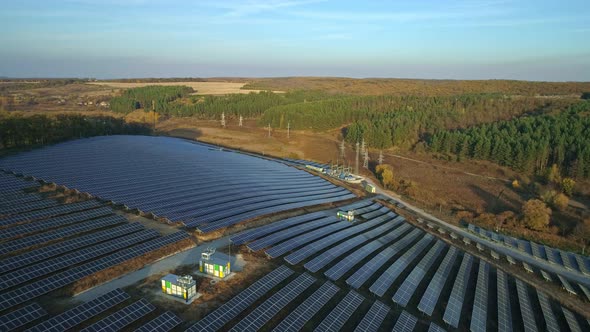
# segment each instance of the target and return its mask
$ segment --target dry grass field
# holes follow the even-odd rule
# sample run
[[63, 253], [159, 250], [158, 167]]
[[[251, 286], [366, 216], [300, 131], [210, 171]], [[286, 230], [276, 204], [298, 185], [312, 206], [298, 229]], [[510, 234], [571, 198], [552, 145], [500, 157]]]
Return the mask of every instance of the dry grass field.
[[105, 82], [93, 82], [88, 84], [112, 87], [119, 89], [126, 89], [153, 85], [166, 86], [187, 86], [196, 91], [195, 94], [202, 95], [214, 95], [237, 94], [246, 94], [252, 92], [259, 92], [264, 90], [247, 90], [242, 88], [248, 83], [224, 82], [153, 82], [145, 83], [143, 82], [139, 83]]

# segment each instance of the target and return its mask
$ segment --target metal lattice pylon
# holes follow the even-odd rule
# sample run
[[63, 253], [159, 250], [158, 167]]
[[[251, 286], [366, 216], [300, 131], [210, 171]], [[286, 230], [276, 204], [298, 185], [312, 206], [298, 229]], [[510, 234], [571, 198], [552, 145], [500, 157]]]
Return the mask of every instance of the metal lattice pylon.
[[242, 127], [243, 125], [243, 118], [240, 114], [239, 121], [239, 127]]
[[221, 126], [225, 128], [226, 126], [226, 122], [224, 112], [222, 112], [221, 119]]
[[363, 168], [368, 169], [369, 161], [369, 157], [367, 148], [364, 152], [363, 164]]
[[378, 161], [379, 165], [382, 165], [384, 160], [383, 153], [381, 150], [380, 152]]

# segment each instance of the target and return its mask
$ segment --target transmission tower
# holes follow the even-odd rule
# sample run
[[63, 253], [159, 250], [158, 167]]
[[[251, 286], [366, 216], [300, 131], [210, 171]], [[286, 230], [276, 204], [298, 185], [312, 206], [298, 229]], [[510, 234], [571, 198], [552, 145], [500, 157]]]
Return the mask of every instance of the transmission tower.
[[384, 160], [383, 153], [384, 152], [380, 151], [379, 156], [378, 162], [380, 166], [381, 165], [382, 165]]
[[240, 114], [239, 121], [239, 127], [242, 127], [243, 125], [243, 118]]
[[221, 125], [224, 129], [226, 126], [226, 124], [224, 112], [222, 112], [221, 119]]
[[268, 136], [270, 139], [271, 135], [271, 126], [269, 122], [268, 127]]
[[287, 131], [287, 137], [289, 140], [290, 136], [290, 122], [288, 122]]
[[363, 164], [363, 168], [368, 169], [369, 161], [369, 159], [368, 150], [365, 150], [364, 153]]
[[359, 143], [358, 141], [356, 144], [356, 151], [355, 168], [355, 174], [358, 174], [359, 172], [359, 156], [360, 152]]
[[366, 146], [364, 138], [362, 139], [361, 148], [361, 153], [363, 153], [364, 154], [366, 150]]
[[340, 145], [340, 157], [343, 161], [344, 162], [346, 158], [345, 153], [345, 140], [343, 139]]

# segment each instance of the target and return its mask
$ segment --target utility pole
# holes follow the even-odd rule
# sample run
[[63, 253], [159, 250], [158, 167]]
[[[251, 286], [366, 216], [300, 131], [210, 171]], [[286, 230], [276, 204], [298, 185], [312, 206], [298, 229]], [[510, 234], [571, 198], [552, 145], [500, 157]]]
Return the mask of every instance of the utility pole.
[[368, 151], [367, 148], [364, 152], [363, 164], [363, 168], [368, 169], [369, 159]]
[[243, 125], [243, 118], [240, 114], [239, 121], [239, 127], [242, 127]]
[[359, 142], [357, 142], [356, 145], [356, 151], [355, 168], [355, 174], [359, 174], [359, 157], [360, 151]]
[[268, 127], [268, 136], [270, 139], [271, 135], [271, 126], [269, 122]]
[[287, 131], [287, 138], [290, 139], [290, 122], [288, 122]]
[[346, 159], [345, 152], [345, 140], [343, 139], [340, 146], [340, 155], [343, 162], [344, 163]]
[[226, 126], [226, 124], [224, 112], [222, 112], [221, 119], [221, 125], [224, 129]]
[[384, 160], [382, 149], [380, 152], [378, 161], [379, 165], [382, 165], [383, 164], [383, 160]]
[[152, 104], [153, 120], [153, 127], [155, 131], [156, 128], [156, 117], [155, 106], [155, 102], [156, 101], [152, 100]]

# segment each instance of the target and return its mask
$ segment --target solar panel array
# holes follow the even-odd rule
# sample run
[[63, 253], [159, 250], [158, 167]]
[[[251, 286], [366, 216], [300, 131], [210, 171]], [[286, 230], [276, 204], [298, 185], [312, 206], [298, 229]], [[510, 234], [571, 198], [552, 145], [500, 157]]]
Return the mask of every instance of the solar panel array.
[[451, 294], [447, 304], [443, 319], [446, 323], [456, 328], [458, 327], [465, 296], [465, 292], [467, 288], [471, 267], [473, 262], [473, 258], [469, 253], [465, 253], [451, 292]]
[[231, 237], [231, 242], [235, 245], [240, 245], [260, 238], [269, 234], [272, 234], [287, 228], [309, 222], [310, 221], [321, 218], [326, 216], [324, 211], [314, 212], [315, 213], [306, 214], [281, 220], [264, 226], [258, 227], [254, 229], [243, 232]]
[[127, 221], [123, 216], [116, 215], [109, 216], [83, 222], [50, 231], [43, 232], [38, 234], [31, 235], [6, 242], [0, 244], [0, 255], [6, 254], [30, 247], [40, 245], [50, 241], [57, 240], [81, 233], [87, 232], [106, 227], [116, 225]]
[[126, 307], [106, 317], [80, 331], [86, 332], [109, 331], [115, 331], [120, 330], [151, 312], [156, 308], [150, 303], [143, 299], [141, 299]]
[[11, 331], [21, 327], [48, 314], [43, 308], [36, 303], [33, 303], [18, 309], [0, 317], [0, 331]]
[[408, 230], [412, 228], [411, 224], [404, 223], [393, 232], [389, 233], [382, 237], [372, 241], [366, 244], [340, 260], [323, 274], [330, 280], [337, 280], [339, 279], [356, 265], [372, 253], [380, 249], [384, 246], [396, 240]]
[[398, 277], [409, 265], [433, 240], [433, 235], [428, 234], [415, 244], [415, 245], [409, 249], [401, 256], [387, 269], [383, 273], [372, 285], [369, 290], [378, 296], [383, 296], [385, 293], [395, 281]]
[[218, 330], [249, 307], [273, 288], [293, 274], [293, 271], [284, 266], [280, 266], [257, 281], [253, 284], [225, 303], [220, 307], [187, 329], [187, 331], [205, 331]]
[[475, 298], [473, 306], [470, 327], [471, 332], [486, 331], [487, 317], [488, 288], [489, 272], [489, 264], [483, 261], [480, 261], [475, 294]]
[[307, 322], [336, 294], [340, 289], [330, 282], [326, 282], [278, 324], [273, 330], [278, 332], [289, 331], [294, 331], [292, 332], [300, 331]]
[[364, 332], [379, 331], [382, 323], [385, 319], [390, 310], [388, 306], [379, 301], [375, 301], [374, 303], [358, 325], [355, 330], [355, 332]]
[[283, 259], [293, 265], [301, 262], [312, 255], [327, 247], [350, 236], [364, 232], [369, 228], [374, 227], [383, 223], [385, 218], [376, 218], [365, 222], [345, 229], [328, 236], [322, 238], [321, 240], [313, 242], [298, 250], [288, 255]]
[[[188, 226], [207, 232], [268, 213], [283, 211], [287, 209], [343, 200], [356, 197], [344, 188], [335, 186], [323, 179], [285, 164], [230, 151], [218, 149], [181, 139], [166, 137], [132, 136], [103, 136], [67, 142], [1, 159], [0, 168], [26, 174], [113, 201], [175, 221], [183, 221]], [[171, 188], [162, 192], [161, 187]]]
[[160, 315], [154, 319], [135, 330], [137, 332], [151, 332], [155, 331], [162, 332], [170, 331], [171, 330], [182, 323], [181, 319], [170, 311], [166, 311], [166, 312]]
[[571, 331], [572, 332], [582, 332], [582, 330], [574, 314], [566, 308], [562, 307], [562, 310], [566, 319], [568, 325]]
[[415, 327], [417, 322], [417, 318], [404, 310], [400, 315], [393, 329], [393, 331], [400, 332], [411, 332], [413, 331]]
[[265, 251], [266, 255], [272, 258], [280, 257], [285, 254], [310, 242], [320, 239], [329, 234], [351, 227], [351, 225], [349, 222], [341, 221], [321, 228], [317, 229], [312, 232], [305, 233], [294, 237], [288, 240], [278, 244], [269, 249]]
[[348, 293], [338, 304], [322, 321], [315, 330], [317, 332], [335, 332], [340, 331], [347, 321], [361, 304], [364, 300], [364, 298], [353, 290], [350, 290]]
[[72, 224], [92, 218], [112, 214], [113, 210], [105, 206], [97, 209], [86, 211], [73, 213], [47, 219], [40, 222], [39, 221], [26, 224], [20, 224], [4, 230], [0, 234], [0, 239], [7, 239], [35, 232], [44, 231], [54, 228]]
[[424, 233], [420, 229], [416, 228], [406, 235], [399, 241], [381, 251], [374, 257], [365, 264], [346, 280], [346, 283], [350, 286], [356, 289], [360, 288], [375, 272], [389, 260], [402, 250], [419, 236]]
[[0, 311], [14, 306], [60, 288], [99, 271], [118, 264], [160, 248], [166, 245], [177, 242], [188, 237], [188, 234], [184, 232], [177, 232], [169, 235], [159, 237], [137, 245], [123, 249], [95, 260], [68, 269], [18, 288], [0, 294]]
[[5, 218], [0, 220], [0, 226], [6, 226], [24, 222], [28, 222], [52, 217], [98, 207], [102, 204], [95, 200], [89, 200], [87, 201], [79, 202], [68, 204], [60, 205], [44, 209], [27, 212]]
[[305, 272], [304, 273], [279, 290], [257, 307], [248, 315], [240, 320], [230, 331], [236, 331], [240, 332], [245, 331], [257, 331], [281, 310], [315, 282], [317, 280]]
[[289, 228], [267, 235], [252, 242], [247, 245], [248, 249], [253, 251], [257, 251], [268, 247], [292, 237], [323, 227], [339, 222], [339, 220], [334, 216], [327, 216], [322, 218], [294, 227]]
[[13, 175], [0, 172], [0, 192], [7, 194], [14, 194], [12, 193], [22, 192], [23, 189], [34, 187], [38, 187], [40, 185], [37, 183], [32, 181], [28, 181], [22, 178], [17, 177]]
[[4, 259], [0, 261], [0, 269], [3, 273], [14, 270], [18, 268], [51, 258], [55, 256], [88, 246], [96, 244], [104, 241], [109, 240], [144, 229], [142, 225], [138, 223], [131, 223], [122, 225], [117, 227], [83, 236], [44, 247]]
[[[510, 236], [498, 234], [494, 232], [488, 231], [472, 224], [468, 224], [468, 230], [483, 237], [492, 239], [509, 247], [519, 249], [521, 252], [529, 255], [540, 261], [547, 261], [553, 264], [558, 265], [572, 271], [579, 272], [590, 276], [590, 258], [573, 253], [559, 250], [545, 245], [541, 245], [530, 241], [514, 238]], [[509, 256], [512, 261], [514, 259]]]
[[372, 239], [386, 234], [400, 223], [388, 222], [387, 223], [376, 228], [370, 231], [353, 237], [323, 252], [305, 264], [304, 267], [311, 272], [316, 272], [323, 268], [330, 263], [339, 257], [345, 254], [354, 248]]
[[90, 319], [100, 314], [129, 299], [129, 295], [120, 289], [116, 289], [85, 303], [75, 307], [49, 319], [27, 330], [29, 332], [61, 332], [73, 328]]
[[32, 211], [52, 207], [59, 205], [59, 203], [57, 200], [45, 199], [43, 200], [35, 201], [12, 205], [8, 206], [0, 207], [0, 216], [9, 216], [24, 212]]
[[158, 237], [159, 233], [154, 230], [146, 230], [131, 234], [121, 239], [116, 239], [71, 252], [65, 255], [46, 260], [42, 262], [22, 268], [5, 275], [0, 276], [0, 289], [3, 290], [29, 281], [34, 279], [86, 261], [94, 259], [106, 254], [117, 251], [132, 245], [151, 239]]
[[538, 331], [532, 306], [530, 297], [528, 293], [527, 286], [520, 280], [516, 278], [516, 283], [518, 296], [524, 327], [525, 332], [534, 332]]
[[538, 298], [542, 311], [546, 324], [547, 331], [552, 332], [559, 332], [560, 328], [550, 303], [547, 295], [541, 291], [537, 291]]
[[438, 240], [434, 245], [414, 268], [398, 289], [392, 298], [393, 301], [405, 307], [407, 305], [418, 286], [432, 265], [446, 246], [442, 241]]
[[508, 281], [508, 277], [505, 272], [501, 270], [497, 270], [497, 292], [498, 314], [498, 332], [508, 332], [513, 331], [512, 320], [512, 312], [511, 308], [509, 286]]

